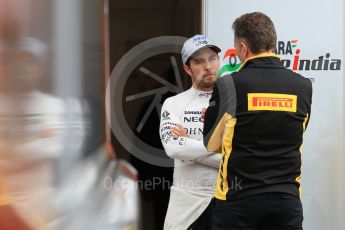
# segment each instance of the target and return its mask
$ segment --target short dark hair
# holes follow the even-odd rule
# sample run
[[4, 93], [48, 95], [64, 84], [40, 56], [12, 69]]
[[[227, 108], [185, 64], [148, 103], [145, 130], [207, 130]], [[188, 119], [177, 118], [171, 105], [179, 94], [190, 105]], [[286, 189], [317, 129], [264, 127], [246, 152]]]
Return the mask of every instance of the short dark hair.
[[260, 12], [255, 12], [251, 13], [245, 14], [237, 18], [234, 22], [232, 26], [236, 38], [240, 38], [245, 39], [250, 49], [253, 54], [258, 54], [258, 53], [267, 51], [274, 50], [276, 46], [277, 37], [274, 25], [270, 18], [266, 15]]

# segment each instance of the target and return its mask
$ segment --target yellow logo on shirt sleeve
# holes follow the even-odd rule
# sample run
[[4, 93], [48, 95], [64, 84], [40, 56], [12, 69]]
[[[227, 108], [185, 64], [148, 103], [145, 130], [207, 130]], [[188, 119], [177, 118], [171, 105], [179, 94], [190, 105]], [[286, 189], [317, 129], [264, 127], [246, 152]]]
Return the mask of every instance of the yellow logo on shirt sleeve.
[[297, 95], [282, 94], [262, 93], [248, 93], [248, 111], [277, 111], [296, 112], [297, 110]]

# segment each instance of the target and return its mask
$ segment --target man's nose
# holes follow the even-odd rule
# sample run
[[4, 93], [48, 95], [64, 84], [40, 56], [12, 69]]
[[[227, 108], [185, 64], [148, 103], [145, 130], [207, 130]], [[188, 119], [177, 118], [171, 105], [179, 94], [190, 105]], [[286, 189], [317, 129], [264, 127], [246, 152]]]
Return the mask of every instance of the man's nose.
[[205, 70], [209, 72], [211, 71], [211, 63], [207, 61], [206, 63], [205, 61]]

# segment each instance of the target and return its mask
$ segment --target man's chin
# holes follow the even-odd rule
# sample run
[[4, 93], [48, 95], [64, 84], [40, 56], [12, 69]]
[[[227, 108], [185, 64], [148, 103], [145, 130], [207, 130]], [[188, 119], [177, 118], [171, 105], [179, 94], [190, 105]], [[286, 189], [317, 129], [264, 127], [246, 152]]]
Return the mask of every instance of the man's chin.
[[201, 87], [206, 89], [209, 88], [213, 88], [214, 84], [215, 86], [215, 81], [211, 81], [213, 82], [204, 82], [201, 84], [200, 85]]

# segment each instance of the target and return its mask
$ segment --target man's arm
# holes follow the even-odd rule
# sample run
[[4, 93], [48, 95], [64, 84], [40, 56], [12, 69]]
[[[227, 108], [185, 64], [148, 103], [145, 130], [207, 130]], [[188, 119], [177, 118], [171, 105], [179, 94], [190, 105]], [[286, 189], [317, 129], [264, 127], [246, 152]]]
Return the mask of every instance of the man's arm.
[[304, 124], [304, 129], [305, 131], [309, 123], [311, 112], [312, 96], [312, 84], [311, 80], [308, 79], [307, 83], [308, 83], [306, 88], [307, 96], [307, 102], [306, 100], [307, 106], [307, 113]]
[[[209, 153], [209, 155], [198, 158], [194, 160], [194, 162], [211, 167], [218, 168], [219, 168], [219, 166], [222, 155], [217, 153]], [[177, 125], [171, 129], [173, 133], [174, 134], [181, 137], [188, 137], [183, 126], [181, 125]]]
[[206, 111], [204, 121], [204, 144], [209, 152], [213, 152], [222, 153], [222, 149], [223, 135], [225, 127], [227, 123], [230, 119], [234, 119], [234, 116], [236, 112], [236, 91], [233, 80], [232, 76], [225, 76], [218, 79], [213, 89], [212, 96], [210, 100], [209, 106]]
[[172, 132], [172, 128], [176, 126], [181, 123], [180, 117], [176, 112], [176, 106], [168, 98], [164, 103], [162, 107], [161, 115], [160, 128], [160, 135], [161, 141], [166, 152], [169, 157], [173, 159], [194, 161], [198, 159], [202, 159], [210, 155], [211, 153], [207, 151], [202, 141], [197, 140], [186, 137], [176, 135]]
[[215, 168], [219, 168], [220, 162], [222, 158], [222, 154], [216, 153], [210, 153], [209, 155], [195, 160], [193, 161], [196, 162], [200, 164]]

